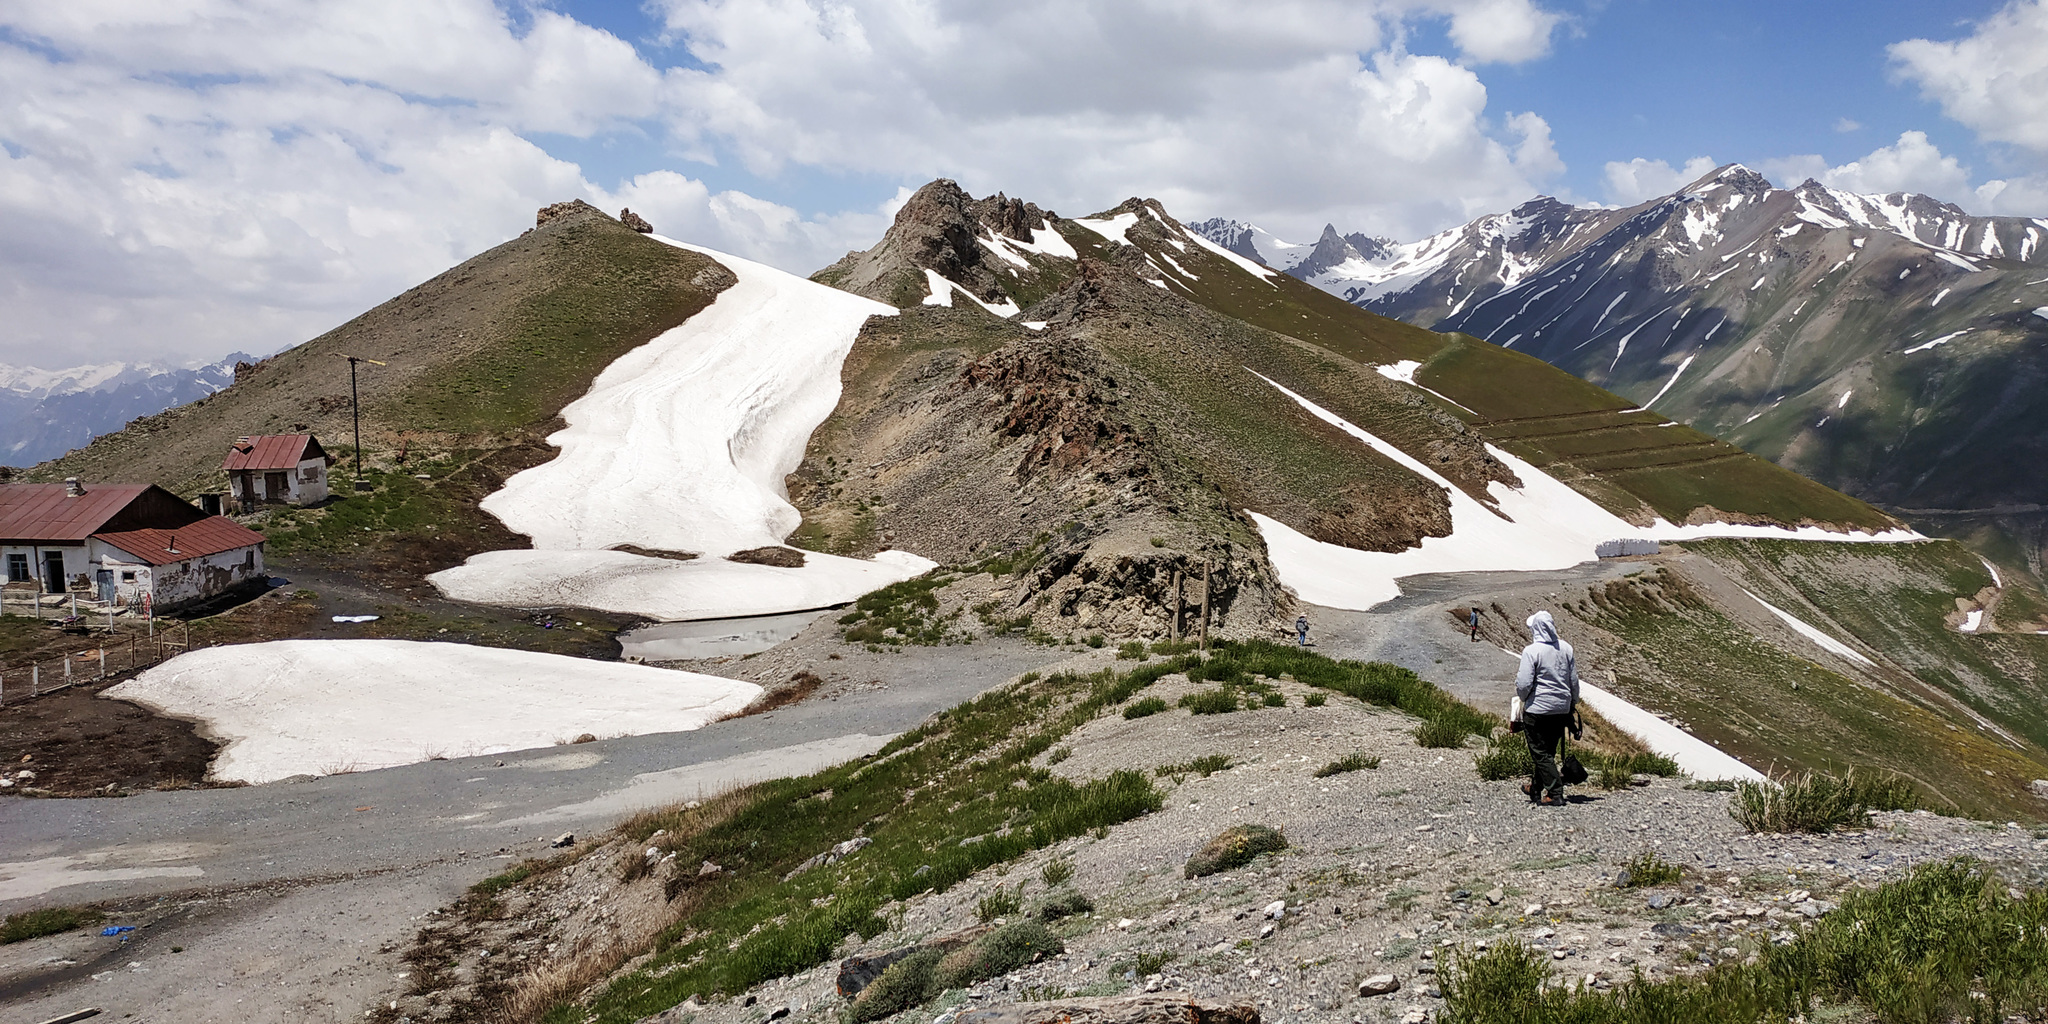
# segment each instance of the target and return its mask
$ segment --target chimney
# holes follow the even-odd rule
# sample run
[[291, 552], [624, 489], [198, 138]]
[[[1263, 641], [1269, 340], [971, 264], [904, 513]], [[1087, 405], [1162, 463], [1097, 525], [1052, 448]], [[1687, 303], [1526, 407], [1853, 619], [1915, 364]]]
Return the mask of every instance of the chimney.
[[64, 480], [67, 497], [79, 497], [85, 494], [85, 489], [78, 477], [69, 477]]
[[166, 552], [170, 554], [179, 554], [175, 544], [175, 534], [174, 532], [169, 535], [166, 547]]

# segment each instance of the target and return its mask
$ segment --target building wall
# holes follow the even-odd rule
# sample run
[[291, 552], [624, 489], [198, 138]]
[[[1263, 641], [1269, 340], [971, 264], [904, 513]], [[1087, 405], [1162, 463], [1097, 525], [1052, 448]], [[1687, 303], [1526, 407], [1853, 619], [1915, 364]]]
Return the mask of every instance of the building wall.
[[[323, 457], [301, 460], [295, 470], [284, 471], [287, 490], [284, 503], [299, 506], [310, 506], [325, 500], [329, 495], [327, 466]], [[244, 493], [244, 482], [248, 484], [257, 503], [275, 503], [275, 499], [266, 498], [266, 471], [251, 470], [247, 471], [234, 471], [229, 474], [231, 500], [239, 506], [253, 496]]]
[[87, 546], [54, 544], [31, 545], [30, 544], [0, 544], [0, 584], [10, 580], [6, 573], [9, 555], [18, 554], [27, 558], [30, 581], [44, 581], [44, 560], [52, 550], [61, 553], [64, 559], [64, 577], [67, 589], [75, 585], [82, 574], [89, 580], [95, 568], [91, 563]]
[[153, 593], [154, 609], [161, 611], [210, 598], [245, 583], [265, 578], [261, 544], [154, 567], [109, 545], [100, 544], [100, 565], [113, 574], [116, 604], [130, 607], [137, 605], [144, 593]]
[[300, 462], [292, 481], [293, 491], [293, 504], [303, 506], [314, 505], [328, 498], [328, 468], [324, 458], [310, 458]]

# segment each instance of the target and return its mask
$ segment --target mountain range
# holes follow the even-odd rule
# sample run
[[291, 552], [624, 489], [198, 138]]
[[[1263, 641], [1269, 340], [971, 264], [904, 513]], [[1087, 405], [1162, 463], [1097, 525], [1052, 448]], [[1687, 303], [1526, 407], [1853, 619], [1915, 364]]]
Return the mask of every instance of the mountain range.
[[208, 365], [179, 368], [146, 363], [117, 362], [50, 370], [0, 365], [0, 465], [26, 466], [55, 458], [135, 419], [215, 393], [234, 382], [236, 364], [254, 362], [254, 357], [237, 352]]
[[1190, 226], [1221, 246], [1284, 271], [1368, 310], [1441, 331], [1462, 333], [1533, 355], [1707, 433], [2040, 573], [2048, 530], [2048, 475], [2018, 470], [2048, 456], [2048, 220], [1973, 216], [1954, 206], [1917, 194], [1861, 195], [1809, 181], [1785, 190], [1741, 165], [1726, 165], [1671, 194], [1618, 210], [1541, 198], [1408, 244], [1327, 228], [1314, 245], [1287, 244], [1252, 225], [1217, 218]]

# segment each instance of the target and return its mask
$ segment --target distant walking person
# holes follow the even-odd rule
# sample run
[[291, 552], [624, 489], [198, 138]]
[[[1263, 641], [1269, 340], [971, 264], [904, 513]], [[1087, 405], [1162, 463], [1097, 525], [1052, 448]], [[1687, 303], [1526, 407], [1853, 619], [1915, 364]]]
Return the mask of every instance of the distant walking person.
[[1573, 648], [1559, 637], [1551, 614], [1540, 609], [1526, 620], [1534, 640], [1522, 652], [1516, 680], [1516, 694], [1524, 705], [1525, 732], [1533, 763], [1533, 779], [1522, 787], [1532, 802], [1546, 807], [1564, 804], [1563, 781], [1557, 755], [1561, 741], [1572, 722], [1580, 688]]
[[1470, 609], [1468, 621], [1471, 633], [1470, 638], [1472, 642], [1477, 642], [1480, 619], [1480, 611], [1476, 605]]
[[1309, 624], [1304, 614], [1297, 618], [1295, 625], [1295, 630], [1297, 634], [1299, 646], [1306, 647]]

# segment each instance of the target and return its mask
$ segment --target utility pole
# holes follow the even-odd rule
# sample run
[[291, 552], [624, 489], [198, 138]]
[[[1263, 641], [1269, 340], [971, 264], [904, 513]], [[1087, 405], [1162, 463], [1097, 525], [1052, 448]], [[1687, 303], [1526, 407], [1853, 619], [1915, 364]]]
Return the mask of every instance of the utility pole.
[[357, 378], [357, 367], [359, 363], [366, 362], [376, 365], [383, 366], [388, 364], [381, 361], [350, 355], [344, 355], [349, 363], [351, 382], [351, 402], [354, 437], [354, 461], [355, 477], [354, 488], [358, 491], [366, 490], [362, 478], [359, 397]]

